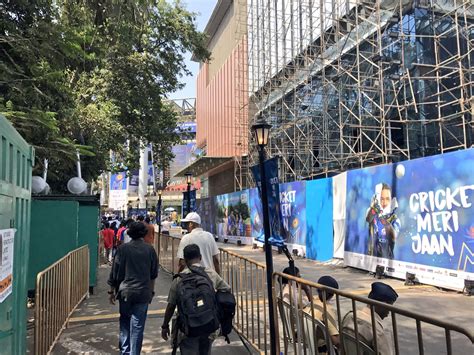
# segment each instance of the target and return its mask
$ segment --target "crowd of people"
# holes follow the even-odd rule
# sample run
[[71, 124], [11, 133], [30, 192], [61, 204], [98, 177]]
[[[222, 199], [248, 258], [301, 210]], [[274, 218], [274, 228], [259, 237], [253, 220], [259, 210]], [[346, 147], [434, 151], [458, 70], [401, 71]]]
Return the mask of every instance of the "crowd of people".
[[[218, 255], [219, 249], [212, 234], [203, 230], [200, 215], [192, 211], [181, 221], [187, 224], [188, 233], [181, 238], [177, 253], [179, 261], [178, 272], [173, 279], [168, 296], [161, 334], [164, 340], [172, 339], [173, 354], [179, 347], [181, 354], [210, 354], [213, 341], [220, 335], [227, 335], [232, 327], [232, 319], [235, 312], [235, 302], [229, 285], [222, 279]], [[154, 297], [155, 281], [158, 276], [158, 260], [153, 244], [155, 230], [146, 217], [122, 221], [105, 220], [101, 234], [104, 242], [104, 255], [112, 266], [108, 281], [109, 289], [109, 299], [112, 304], [119, 301], [120, 319], [119, 344], [121, 354], [140, 354], [148, 307]], [[356, 323], [351, 310], [342, 319], [342, 329], [339, 329], [335, 311], [331, 303], [333, 296], [332, 290], [339, 290], [339, 284], [332, 276], [326, 275], [319, 278], [318, 283], [326, 287], [325, 292], [318, 288], [318, 297], [312, 301], [310, 289], [302, 284], [303, 296], [296, 293], [298, 288], [295, 283], [287, 278], [282, 278], [280, 299], [285, 302], [313, 317], [325, 325], [330, 338], [318, 337], [313, 354], [342, 353], [342, 349], [346, 349], [346, 354], [351, 355], [350, 346], [346, 346], [344, 334], [350, 339], [354, 337], [356, 324], [359, 340], [370, 348], [374, 348], [374, 338], [371, 309], [367, 307], [357, 310]], [[378, 354], [393, 354], [393, 347], [381, 321], [389, 314], [385, 307], [375, 306], [375, 331]], [[393, 305], [398, 296], [390, 286], [381, 282], [374, 282], [367, 298]], [[293, 265], [283, 270], [285, 274], [301, 277], [299, 269]], [[296, 324], [291, 325], [296, 330]]]
[[103, 256], [105, 262], [111, 264], [119, 246], [131, 241], [128, 231], [132, 223], [139, 222], [146, 226], [147, 232], [144, 238], [145, 242], [153, 246], [154, 241], [155, 229], [150, 217], [141, 215], [137, 215], [127, 219], [118, 218], [114, 216], [102, 217], [100, 234], [101, 238], [101, 243], [103, 247]]

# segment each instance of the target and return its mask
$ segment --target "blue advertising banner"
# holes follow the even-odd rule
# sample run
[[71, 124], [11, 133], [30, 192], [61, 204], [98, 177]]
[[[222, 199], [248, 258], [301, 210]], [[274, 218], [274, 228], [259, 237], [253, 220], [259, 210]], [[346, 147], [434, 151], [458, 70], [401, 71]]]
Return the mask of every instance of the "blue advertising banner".
[[126, 172], [120, 172], [115, 174], [111, 174], [110, 179], [110, 186], [108, 207], [115, 210], [125, 210], [127, 205], [128, 199], [127, 186], [127, 182], [128, 178], [127, 177]]
[[347, 175], [346, 234], [344, 259], [347, 265], [358, 267], [373, 271], [377, 265], [384, 265], [389, 275], [404, 278], [406, 272], [414, 273], [420, 282], [459, 290], [463, 288], [465, 279], [474, 279], [474, 207], [474, 148], [451, 153], [358, 170], [349, 171]]
[[196, 212], [200, 215], [201, 219], [201, 225], [204, 230], [209, 232], [214, 235], [217, 235], [215, 224], [215, 204], [213, 198], [206, 198], [197, 200]]
[[280, 193], [280, 203], [282, 218], [282, 222], [286, 233], [285, 238], [286, 244], [294, 244], [304, 246], [306, 245], [306, 198], [305, 181], [297, 181], [295, 182], [283, 183], [279, 185]]
[[[217, 236], [226, 241], [236, 242], [240, 241], [246, 244], [250, 244], [251, 231], [250, 227], [249, 190], [245, 190], [223, 195], [220, 195], [215, 198], [217, 219], [216, 222]], [[248, 240], [244, 238], [250, 238]]]
[[190, 209], [188, 206], [188, 193], [187, 191], [183, 192], [182, 212], [182, 218], [185, 218], [186, 215], [191, 212], [195, 212], [196, 210], [196, 190], [192, 190], [189, 192], [190, 196]]
[[[264, 161], [264, 167], [266, 175], [266, 179], [268, 198], [268, 206], [267, 206], [269, 214], [271, 235], [269, 239], [269, 244], [276, 246], [284, 246], [284, 239], [285, 231], [282, 224], [282, 219], [280, 205], [280, 201], [278, 171], [278, 162], [277, 157]], [[259, 164], [251, 168], [254, 177], [258, 188], [259, 195], [261, 195], [261, 186], [260, 169]], [[264, 242], [264, 234], [262, 231], [262, 235], [257, 236], [256, 240], [260, 242]]]
[[311, 259], [321, 261], [326, 261], [333, 258], [333, 191], [332, 178], [325, 179], [306, 181], [306, 219], [307, 223], [306, 240], [306, 256]]
[[150, 186], [154, 186], [155, 179], [154, 168], [152, 161], [148, 161], [148, 172], [147, 185]]
[[252, 238], [259, 241], [264, 241], [263, 218], [262, 205], [257, 187], [249, 190], [249, 204], [250, 212], [251, 234]]
[[131, 218], [135, 216], [135, 217], [142, 216], [147, 216], [147, 212], [146, 208], [132, 208], [128, 209], [128, 217]]

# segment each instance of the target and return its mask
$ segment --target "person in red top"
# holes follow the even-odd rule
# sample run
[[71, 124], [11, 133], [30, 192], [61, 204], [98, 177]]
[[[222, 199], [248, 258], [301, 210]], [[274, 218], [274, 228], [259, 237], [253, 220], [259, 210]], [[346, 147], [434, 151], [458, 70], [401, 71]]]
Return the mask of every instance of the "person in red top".
[[145, 217], [141, 215], [136, 219], [140, 222], [146, 225], [148, 230], [147, 234], [144, 238], [144, 240], [147, 244], [154, 245], [154, 236], [155, 230], [153, 226], [150, 222], [150, 220], [147, 216], [146, 220]]
[[117, 232], [116, 235], [116, 245], [117, 247], [122, 244], [123, 244], [123, 233], [126, 229], [127, 231], [127, 221], [122, 221], [120, 227]]
[[114, 242], [114, 230], [110, 228], [110, 226], [108, 222], [105, 225], [105, 229], [103, 229], [101, 233], [102, 235], [104, 246], [104, 255], [107, 261], [107, 262], [111, 262], [112, 256], [112, 254], [111, 254]]

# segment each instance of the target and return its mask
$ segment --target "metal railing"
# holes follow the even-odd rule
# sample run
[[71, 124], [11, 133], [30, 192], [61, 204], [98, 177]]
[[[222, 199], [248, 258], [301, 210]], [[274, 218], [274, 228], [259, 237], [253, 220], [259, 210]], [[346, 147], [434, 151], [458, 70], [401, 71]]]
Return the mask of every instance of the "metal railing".
[[[390, 321], [391, 327], [383, 328], [387, 335], [388, 344], [396, 355], [418, 353], [441, 354], [444, 347], [447, 354], [472, 353], [474, 342], [474, 332], [459, 325], [423, 314], [380, 302], [345, 291], [334, 289], [303, 279], [284, 274], [279, 272], [274, 272], [274, 285], [278, 285], [280, 296], [283, 292], [282, 279], [288, 280], [287, 301], [278, 296], [279, 319], [283, 330], [282, 338], [279, 342], [285, 353], [308, 354], [317, 354], [318, 343], [329, 344], [328, 348], [332, 347], [328, 324], [332, 321], [340, 334], [340, 343], [339, 347], [346, 355], [371, 353], [367, 347], [375, 354], [385, 345], [377, 334], [377, 309], [381, 308], [387, 311]], [[369, 342], [360, 334], [361, 320], [365, 322], [365, 334], [369, 328], [370, 337]], [[353, 322], [344, 321], [344, 316], [352, 311]], [[453, 351], [453, 337], [459, 349]], [[328, 301], [332, 292], [334, 303]], [[362, 312], [369, 316], [357, 317]]]
[[173, 274], [175, 274], [178, 270], [178, 265], [177, 254], [180, 238], [163, 234], [159, 235], [155, 232], [155, 241], [154, 245], [158, 258], [160, 266], [165, 270]]
[[89, 251], [88, 246], [84, 246], [71, 252], [38, 274], [36, 284], [35, 319], [35, 355], [41, 355], [50, 353], [59, 337], [61, 333], [65, 328], [70, 316], [75, 309], [88, 294], [89, 286]]
[[235, 296], [237, 305], [234, 320], [234, 329], [256, 350], [262, 353], [266, 353], [270, 351], [270, 340], [268, 316], [268, 300], [266, 290], [266, 280], [265, 265], [254, 261], [244, 257], [225, 249], [220, 248], [220, 257], [221, 275], [226, 282], [230, 285]]
[[[369, 354], [370, 347], [376, 354], [381, 346], [373, 336], [376, 332], [376, 306], [388, 310], [389, 318], [383, 323], [394, 354], [441, 354], [444, 345], [446, 354], [471, 353], [474, 342], [474, 332], [457, 324], [417, 312], [410, 311], [396, 306], [383, 303], [342, 290], [337, 290], [303, 279], [281, 273], [275, 271], [273, 279], [274, 299], [276, 320], [277, 348], [284, 354], [318, 354], [317, 348], [322, 344], [328, 344], [328, 354], [332, 354], [332, 338], [328, 328], [328, 321], [339, 331], [343, 329], [339, 349], [346, 350], [345, 355], [362, 354]], [[268, 299], [266, 291], [266, 280], [265, 265], [226, 249], [220, 248], [221, 277], [231, 286], [237, 302], [236, 314], [234, 318], [234, 328], [253, 348], [261, 353], [270, 353], [270, 341], [268, 315]], [[360, 336], [357, 321], [353, 322], [353, 333], [344, 330], [343, 321], [346, 314], [353, 311], [354, 319], [359, 319], [358, 315], [364, 306], [369, 317], [370, 330], [373, 338], [370, 344], [365, 344], [364, 339]], [[168, 241], [167, 248], [162, 244], [159, 249], [160, 264], [168, 264], [168, 270], [176, 270], [177, 266], [176, 254], [179, 238], [164, 236]], [[287, 278], [290, 297], [286, 301], [282, 299], [283, 290], [282, 279]], [[328, 293], [335, 294], [329, 303]], [[322, 301], [319, 297], [318, 290], [320, 290]], [[173, 247], [172, 242], [178, 243]]]

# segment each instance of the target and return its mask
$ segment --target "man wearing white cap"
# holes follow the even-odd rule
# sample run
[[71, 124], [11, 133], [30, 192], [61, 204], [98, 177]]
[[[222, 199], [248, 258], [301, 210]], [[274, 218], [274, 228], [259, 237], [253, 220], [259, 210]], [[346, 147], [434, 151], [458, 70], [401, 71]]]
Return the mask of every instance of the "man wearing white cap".
[[195, 212], [190, 212], [181, 222], [187, 223], [188, 234], [184, 235], [180, 242], [178, 249], [177, 256], [179, 260], [179, 267], [178, 272], [182, 272], [186, 266], [184, 259], [183, 251], [186, 246], [192, 244], [197, 244], [201, 252], [202, 259], [201, 262], [202, 266], [215, 270], [220, 275], [220, 268], [218, 256], [220, 252], [212, 234], [203, 230], [201, 227], [201, 217]]

